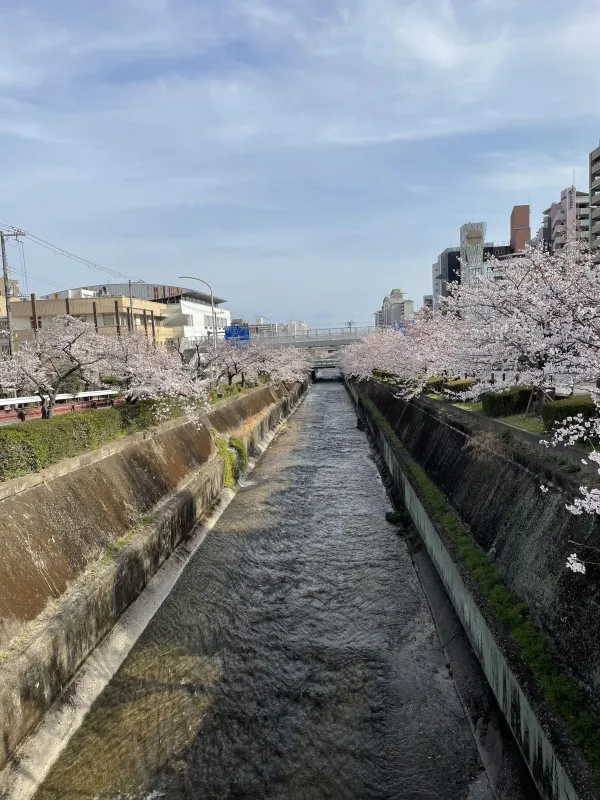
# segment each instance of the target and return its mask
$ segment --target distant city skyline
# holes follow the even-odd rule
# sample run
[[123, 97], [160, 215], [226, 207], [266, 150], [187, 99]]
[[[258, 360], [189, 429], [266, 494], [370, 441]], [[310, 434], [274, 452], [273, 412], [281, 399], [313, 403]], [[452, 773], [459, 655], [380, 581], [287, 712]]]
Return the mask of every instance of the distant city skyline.
[[[150, 282], [176, 283], [178, 274], [193, 274], [210, 281], [236, 317], [265, 314], [281, 320], [305, 319], [312, 326], [370, 320], [386, 286], [401, 286], [416, 305], [431, 292], [431, 264], [445, 248], [459, 243], [459, 227], [468, 220], [486, 220], [489, 241], [508, 241], [510, 208], [530, 203], [532, 231], [540, 228], [543, 212], [567, 185], [589, 191], [589, 155], [600, 138], [600, 111], [589, 88], [589, 76], [595, 72], [600, 6], [582, 2], [418, 0], [408, 5], [388, 0], [309, 0], [202, 3], [192, 0], [112, 0], [94, 5], [7, 1], [0, 12], [0, 23], [7, 34], [0, 56], [2, 98], [0, 166], [3, 178], [0, 218], [94, 261]], [[25, 241], [29, 288], [40, 294], [103, 280], [102, 275]], [[11, 242], [7, 252], [14, 277], [24, 286], [20, 252]], [[553, 103], [541, 101], [551, 86]]]

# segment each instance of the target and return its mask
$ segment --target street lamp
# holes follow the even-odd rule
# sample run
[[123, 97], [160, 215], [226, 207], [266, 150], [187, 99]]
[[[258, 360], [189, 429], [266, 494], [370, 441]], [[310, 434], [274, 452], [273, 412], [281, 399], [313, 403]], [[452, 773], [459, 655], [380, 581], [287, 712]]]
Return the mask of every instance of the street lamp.
[[188, 279], [195, 280], [202, 283], [208, 287], [210, 291], [213, 326], [214, 350], [215, 360], [217, 357], [217, 332], [216, 315], [214, 303], [214, 295], [212, 287], [209, 283], [202, 279], [192, 276], [179, 276], [179, 279]]

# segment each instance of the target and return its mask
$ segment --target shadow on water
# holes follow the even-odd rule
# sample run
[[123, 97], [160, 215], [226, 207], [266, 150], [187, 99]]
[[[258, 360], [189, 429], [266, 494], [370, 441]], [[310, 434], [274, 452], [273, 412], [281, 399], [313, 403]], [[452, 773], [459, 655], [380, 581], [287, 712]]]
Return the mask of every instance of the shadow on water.
[[215, 527], [51, 771], [37, 795], [38, 800], [177, 798], [283, 800], [411, 800], [444, 799], [486, 800], [492, 796], [406, 546], [384, 519], [390, 504], [364, 435], [357, 430], [354, 412], [342, 384], [323, 382], [313, 387], [304, 402]]

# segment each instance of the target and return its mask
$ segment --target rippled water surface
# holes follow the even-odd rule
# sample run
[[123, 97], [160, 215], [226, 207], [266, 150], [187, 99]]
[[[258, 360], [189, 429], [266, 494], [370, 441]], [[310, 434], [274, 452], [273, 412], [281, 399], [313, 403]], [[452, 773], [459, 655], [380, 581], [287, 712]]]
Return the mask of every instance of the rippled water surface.
[[198, 552], [39, 790], [37, 800], [144, 798], [250, 798], [276, 800], [458, 798], [473, 800], [490, 797], [477, 752], [405, 545], [385, 519], [389, 504], [364, 434], [357, 430], [354, 411], [342, 383], [317, 383]]

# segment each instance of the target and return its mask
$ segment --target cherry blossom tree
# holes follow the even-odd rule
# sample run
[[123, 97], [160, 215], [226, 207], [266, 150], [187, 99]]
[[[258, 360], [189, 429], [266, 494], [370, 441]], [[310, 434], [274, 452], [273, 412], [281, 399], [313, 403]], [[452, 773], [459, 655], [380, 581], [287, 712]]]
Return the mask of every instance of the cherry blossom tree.
[[524, 255], [501, 261], [492, 258], [488, 263], [488, 276], [475, 278], [469, 285], [452, 286], [443, 311], [463, 320], [463, 335], [457, 345], [455, 356], [461, 371], [469, 372], [481, 380], [486, 380], [496, 362], [519, 375], [522, 383], [533, 387], [544, 386], [558, 374], [572, 382], [594, 380], [600, 375], [600, 277], [592, 254], [584, 243], [570, 231], [564, 249], [553, 254], [542, 248], [529, 248]]
[[39, 395], [42, 405], [42, 416], [47, 419], [53, 416], [57, 395], [66, 388], [75, 375], [89, 383], [98, 383], [104, 360], [104, 349], [93, 325], [70, 316], [63, 316], [58, 318], [36, 334], [35, 338], [21, 345], [12, 358], [6, 352], [0, 356], [0, 384]]
[[189, 364], [201, 376], [217, 385], [224, 381], [229, 385], [233, 384], [235, 378], [240, 377], [243, 386], [248, 381], [255, 381], [262, 375], [268, 375], [273, 381], [291, 381], [302, 380], [310, 368], [306, 355], [301, 349], [290, 347], [281, 347], [258, 341], [245, 344], [222, 340], [217, 343], [216, 352], [213, 346], [207, 347], [198, 346], [190, 359]]
[[125, 336], [108, 338], [103, 345], [104, 353], [103, 367], [105, 374], [120, 381], [125, 389], [129, 400], [141, 398], [162, 399], [175, 399], [190, 407], [203, 404], [207, 399], [207, 380], [191, 365], [185, 363], [175, 351], [161, 347], [157, 347], [142, 334], [134, 333]]

